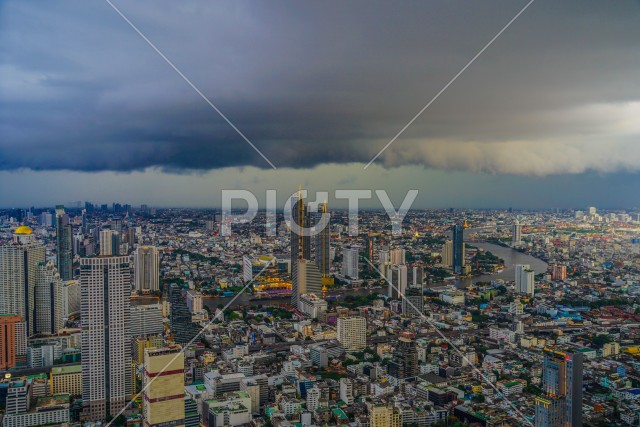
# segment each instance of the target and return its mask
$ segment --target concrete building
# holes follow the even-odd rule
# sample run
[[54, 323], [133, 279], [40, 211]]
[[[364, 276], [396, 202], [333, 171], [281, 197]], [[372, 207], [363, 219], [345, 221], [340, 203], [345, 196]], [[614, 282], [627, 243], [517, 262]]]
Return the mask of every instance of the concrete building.
[[354, 316], [352, 317], [341, 317], [337, 319], [337, 338], [341, 345], [348, 351], [360, 351], [366, 348], [366, 332], [367, 334], [366, 319], [363, 317]]
[[60, 275], [54, 264], [51, 261], [47, 263], [38, 263], [36, 271], [36, 283], [34, 287], [34, 333], [39, 334], [55, 334], [60, 330], [64, 328], [65, 322], [65, 313], [63, 289], [64, 285]]
[[52, 395], [61, 394], [68, 394], [74, 396], [81, 396], [82, 392], [82, 368], [80, 364], [61, 366], [52, 367], [50, 375], [50, 392]]
[[184, 354], [181, 347], [176, 344], [169, 347], [146, 349], [144, 359], [143, 400], [143, 418], [146, 426], [173, 426], [177, 427], [184, 426], [185, 422], [184, 387]]
[[535, 272], [531, 269], [530, 265], [519, 264], [515, 266], [515, 286], [516, 292], [533, 296], [535, 292], [534, 284], [535, 282]]
[[351, 246], [353, 247], [343, 249], [343, 258], [342, 273], [346, 278], [357, 280], [359, 276], [359, 256], [360, 246]]
[[138, 246], [134, 254], [134, 268], [135, 288], [138, 293], [144, 294], [160, 290], [159, 269], [159, 252], [157, 248], [153, 246]]
[[22, 317], [13, 315], [0, 314], [0, 370], [7, 370], [16, 366], [17, 360], [17, 342], [16, 335], [18, 331], [17, 324], [22, 323]]
[[128, 330], [130, 313], [129, 300], [131, 288], [129, 256], [100, 257], [81, 259], [81, 297], [82, 343], [81, 347], [83, 387], [82, 395], [83, 407], [82, 420], [103, 420], [109, 416], [115, 416], [128, 402], [131, 396], [131, 348]]
[[326, 301], [320, 298], [315, 294], [302, 294], [300, 297], [300, 303], [299, 310], [303, 313], [314, 319], [317, 318], [320, 312], [326, 312], [328, 305]]

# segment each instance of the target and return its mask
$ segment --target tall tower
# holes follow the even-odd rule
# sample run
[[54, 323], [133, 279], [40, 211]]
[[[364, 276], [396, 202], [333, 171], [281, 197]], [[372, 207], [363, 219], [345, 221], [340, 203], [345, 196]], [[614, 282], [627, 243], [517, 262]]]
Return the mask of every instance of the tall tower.
[[352, 247], [343, 249], [343, 266], [342, 271], [343, 275], [352, 279], [358, 279], [359, 275], [359, 257], [360, 247], [356, 245], [352, 246]]
[[159, 254], [157, 248], [153, 246], [140, 246], [136, 249], [134, 257], [135, 261], [134, 266], [135, 288], [139, 293], [147, 293], [157, 291], [160, 289], [159, 282]]
[[0, 370], [7, 370], [16, 366], [17, 348], [17, 336], [18, 329], [16, 325], [21, 323], [23, 319], [19, 316], [0, 314]]
[[63, 291], [64, 283], [61, 278], [58, 271], [52, 262], [50, 261], [46, 263], [38, 263], [36, 271], [37, 275], [34, 290], [34, 306], [33, 310], [34, 326], [34, 333], [49, 334], [55, 334], [64, 327], [65, 308]]
[[58, 271], [62, 280], [69, 280], [73, 279], [73, 230], [68, 216], [65, 212], [63, 204], [56, 206], [56, 249], [57, 265]]
[[15, 315], [21, 316], [26, 322], [26, 332], [28, 336], [33, 334], [35, 324], [34, 317], [34, 289], [36, 285], [37, 273], [37, 267], [39, 263], [45, 263], [46, 247], [40, 242], [36, 240], [31, 228], [24, 226], [19, 226], [14, 232], [13, 238], [10, 243], [0, 246], [0, 314]]
[[533, 296], [535, 292], [535, 273], [530, 267], [530, 265], [520, 264], [515, 266], [515, 288], [516, 292]]
[[[305, 236], [300, 233], [296, 233], [292, 226], [290, 238], [291, 254], [292, 300], [292, 306], [298, 308], [299, 295], [303, 294], [299, 291], [298, 263], [302, 260], [311, 260], [311, 253], [310, 236]], [[292, 209], [292, 220], [297, 224], [299, 228], [310, 228], [310, 222], [309, 213], [302, 197], [301, 189], [299, 190], [297, 199]]]
[[522, 245], [521, 234], [522, 227], [518, 220], [516, 219], [513, 225], [512, 242], [512, 246], [516, 247]]
[[463, 274], [464, 258], [464, 226], [456, 224], [452, 228], [452, 241], [453, 245], [452, 258], [452, 265], [454, 274]]
[[400, 337], [394, 355], [393, 360], [389, 362], [387, 370], [389, 375], [400, 382], [407, 381], [412, 381], [416, 379], [419, 373], [417, 348], [414, 339], [414, 334], [407, 332], [403, 332]]
[[[315, 237], [316, 241], [315, 248], [315, 262], [323, 278], [329, 277], [330, 265], [330, 225], [328, 222], [323, 230], [318, 233]], [[329, 214], [327, 210], [327, 202], [325, 201], [321, 206], [321, 213], [328, 216]]]
[[81, 259], [81, 311], [82, 327], [81, 340], [83, 420], [103, 420], [109, 416], [115, 416], [129, 401], [132, 389], [131, 378], [131, 349], [128, 328], [130, 312], [129, 301], [131, 286], [129, 256], [117, 256], [109, 257], [101, 256]]
[[583, 355], [579, 353], [566, 353], [545, 348], [543, 366], [543, 389], [545, 396], [536, 398], [535, 417], [535, 427], [582, 427], [582, 393], [583, 371]]
[[170, 345], [170, 347], [145, 349], [144, 360], [144, 371], [143, 386], [145, 387], [142, 400], [143, 404], [144, 426], [167, 426], [180, 427], [185, 425], [184, 380], [184, 353], [179, 345]]

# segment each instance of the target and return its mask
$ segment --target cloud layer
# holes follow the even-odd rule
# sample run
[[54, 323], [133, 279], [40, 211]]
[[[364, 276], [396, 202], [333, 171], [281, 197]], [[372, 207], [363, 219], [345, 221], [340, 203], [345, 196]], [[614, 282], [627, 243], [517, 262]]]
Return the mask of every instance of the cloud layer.
[[[523, 5], [509, 0], [493, 0], [489, 2], [442, 1], [396, 4], [385, 2], [312, 3], [278, 2], [267, 5], [260, 2], [116, 2], [122, 10], [278, 167], [309, 168], [322, 164], [368, 162]], [[384, 166], [421, 165], [436, 169], [538, 176], [590, 172], [634, 172], [640, 170], [640, 87], [637, 83], [640, 4], [631, 0], [614, 2], [537, 0], [378, 160]], [[134, 171], [154, 167], [170, 171], [210, 170], [236, 166], [269, 167], [106, 3], [73, 1], [39, 4], [11, 0], [0, 7], [0, 170]]]

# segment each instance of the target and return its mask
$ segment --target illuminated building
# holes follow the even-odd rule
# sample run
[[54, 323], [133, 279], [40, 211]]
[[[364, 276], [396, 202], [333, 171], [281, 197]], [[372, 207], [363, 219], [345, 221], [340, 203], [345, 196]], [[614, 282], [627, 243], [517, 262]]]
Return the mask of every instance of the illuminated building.
[[[300, 230], [297, 233], [294, 228], [296, 224], [298, 228], [310, 228], [310, 216], [300, 190], [299, 189], [297, 199], [293, 205], [291, 218], [295, 225], [291, 224], [290, 239], [291, 272], [292, 282], [292, 296], [291, 298], [292, 306], [297, 308], [299, 295], [313, 291], [301, 291], [300, 288], [299, 262], [303, 260], [311, 260], [311, 254], [310, 236]], [[315, 293], [320, 294], [321, 288]]]

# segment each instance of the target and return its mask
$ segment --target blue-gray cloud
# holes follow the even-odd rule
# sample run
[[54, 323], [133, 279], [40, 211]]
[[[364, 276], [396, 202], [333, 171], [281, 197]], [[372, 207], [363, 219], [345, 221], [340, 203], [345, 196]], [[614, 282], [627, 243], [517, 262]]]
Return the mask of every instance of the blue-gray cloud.
[[[278, 167], [308, 168], [325, 163], [367, 162], [525, 3], [494, 0], [489, 2], [437, 1], [396, 4], [385, 2], [170, 2], [115, 2]], [[640, 169], [640, 125], [635, 124], [640, 102], [638, 42], [640, 9], [636, 1], [599, 2], [539, 0], [379, 159], [386, 166], [417, 164], [440, 169], [530, 175], [630, 171]], [[158, 167], [171, 171], [219, 169], [230, 166], [268, 166], [106, 3], [78, 1], [38, 2], [6, 1], [0, 9], [0, 169], [127, 171]]]

